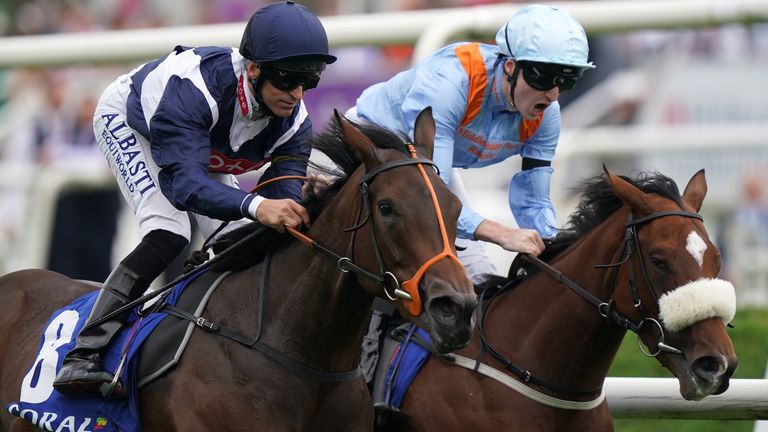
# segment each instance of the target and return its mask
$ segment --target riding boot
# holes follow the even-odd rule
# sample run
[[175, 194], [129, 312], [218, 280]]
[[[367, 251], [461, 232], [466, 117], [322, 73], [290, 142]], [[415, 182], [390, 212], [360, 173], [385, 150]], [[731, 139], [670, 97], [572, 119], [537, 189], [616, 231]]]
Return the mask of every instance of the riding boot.
[[[91, 326], [91, 324], [128, 303], [146, 290], [149, 285], [136, 274], [120, 263], [113, 271], [104, 283], [91, 312], [84, 326], [77, 337], [75, 348], [70, 351], [63, 360], [63, 364], [54, 381], [54, 388], [60, 392], [69, 395], [96, 394], [106, 396], [102, 390], [102, 385], [111, 383], [114, 377], [112, 373], [105, 371], [101, 365], [102, 356], [109, 343], [122, 327], [129, 312], [124, 312], [115, 317], [96, 326]], [[117, 386], [111, 394], [115, 396], [124, 396], [125, 390]], [[106, 385], [105, 390], [110, 388]]]

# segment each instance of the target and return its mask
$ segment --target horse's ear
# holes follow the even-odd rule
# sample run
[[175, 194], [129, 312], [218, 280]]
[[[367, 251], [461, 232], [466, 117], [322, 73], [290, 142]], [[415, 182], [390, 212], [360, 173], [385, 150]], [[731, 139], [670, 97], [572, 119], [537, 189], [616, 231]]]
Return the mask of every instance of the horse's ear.
[[434, 142], [436, 131], [436, 127], [432, 112], [431, 106], [428, 106], [419, 113], [416, 120], [414, 130], [414, 140], [417, 147], [423, 148], [427, 157], [431, 159], [433, 156]]
[[697, 212], [699, 212], [708, 189], [705, 174], [705, 170], [701, 169], [690, 179], [685, 189], [682, 197], [684, 202], [691, 207]]
[[646, 194], [629, 182], [616, 175], [610, 173], [603, 163], [604, 173], [614, 192], [621, 201], [631, 208], [636, 217], [652, 213], [652, 209], [649, 204], [649, 202], [646, 198]]
[[356, 158], [362, 162], [368, 170], [372, 169], [378, 162], [376, 155], [374, 143], [347, 119], [334, 108], [334, 114], [335, 120], [342, 134], [344, 140], [354, 152]]

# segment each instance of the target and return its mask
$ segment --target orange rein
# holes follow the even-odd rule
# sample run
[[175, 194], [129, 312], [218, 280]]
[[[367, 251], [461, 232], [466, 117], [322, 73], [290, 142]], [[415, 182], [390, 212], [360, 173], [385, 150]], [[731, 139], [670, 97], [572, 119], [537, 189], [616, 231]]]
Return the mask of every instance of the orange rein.
[[[417, 316], [421, 313], [422, 305], [418, 288], [420, 282], [426, 272], [436, 263], [444, 258], [448, 258], [454, 261], [463, 270], [463, 266], [451, 248], [441, 210], [436, 193], [430, 181], [422, 163], [415, 163], [425, 181], [430, 194], [437, 218], [443, 243], [443, 250], [435, 256], [426, 261], [417, 271], [412, 278], [402, 283], [401, 286], [410, 298], [401, 298], [405, 307], [413, 316]], [[317, 245], [310, 237], [291, 227], [285, 226], [286, 230], [297, 239], [311, 247], [316, 247]], [[270, 183], [282, 180], [291, 179], [296, 179], [307, 180], [306, 176], [284, 176], [271, 179], [254, 187], [253, 192]], [[414, 146], [409, 143], [408, 148], [411, 158], [418, 159]], [[393, 300], [398, 297], [391, 296], [384, 285], [385, 295]]]
[[[257, 191], [261, 188], [269, 184], [274, 183], [278, 181], [294, 179], [301, 180], [308, 180], [309, 177], [305, 176], [291, 175], [286, 175], [273, 178], [257, 185], [251, 190], [251, 194]], [[291, 227], [285, 226], [286, 230], [292, 235], [299, 240], [300, 240], [310, 246], [313, 244], [313, 240], [304, 234], [295, 229]]]
[[261, 188], [267, 185], [278, 181], [294, 179], [301, 180], [307, 180], [308, 178], [307, 176], [289, 175], [281, 176], [268, 180], [256, 185], [251, 191], [252, 194]]

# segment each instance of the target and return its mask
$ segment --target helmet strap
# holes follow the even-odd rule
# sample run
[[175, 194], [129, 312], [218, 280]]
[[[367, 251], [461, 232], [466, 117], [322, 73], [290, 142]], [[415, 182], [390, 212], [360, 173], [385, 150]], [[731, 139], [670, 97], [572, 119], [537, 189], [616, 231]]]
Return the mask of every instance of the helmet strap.
[[271, 116], [275, 116], [273, 112], [268, 108], [261, 95], [261, 91], [264, 81], [263, 74], [261, 72], [257, 78], [248, 77], [248, 80], [252, 87], [253, 91], [251, 94], [254, 109], [251, 114], [251, 119], [258, 116], [254, 114], [261, 114], [257, 117]]
[[517, 109], [515, 101], [515, 95], [514, 97], [516, 85], [520, 71], [519, 62], [515, 61], [515, 65], [512, 75], [507, 74], [506, 69], [504, 67], [504, 63], [502, 63], [502, 67], [507, 81], [510, 85], [510, 99], [512, 103], [513, 108]]

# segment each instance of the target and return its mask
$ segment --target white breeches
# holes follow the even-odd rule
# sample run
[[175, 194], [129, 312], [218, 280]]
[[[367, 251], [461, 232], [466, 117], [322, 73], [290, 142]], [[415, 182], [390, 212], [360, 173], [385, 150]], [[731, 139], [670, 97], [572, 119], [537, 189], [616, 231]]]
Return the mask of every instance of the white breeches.
[[[111, 84], [103, 93], [96, 108], [93, 121], [93, 127], [97, 142], [108, 163], [129, 206], [138, 219], [141, 237], [156, 229], [166, 230], [191, 240], [191, 216], [206, 239], [222, 222], [199, 214], [176, 209], [161, 192], [158, 180], [160, 169], [152, 158], [149, 141], [127, 125], [126, 100], [129, 92], [128, 83], [119, 81]], [[209, 177], [235, 188], [239, 187], [236, 177], [229, 174], [210, 173]], [[223, 232], [228, 232], [251, 221], [244, 219], [230, 222]]]

